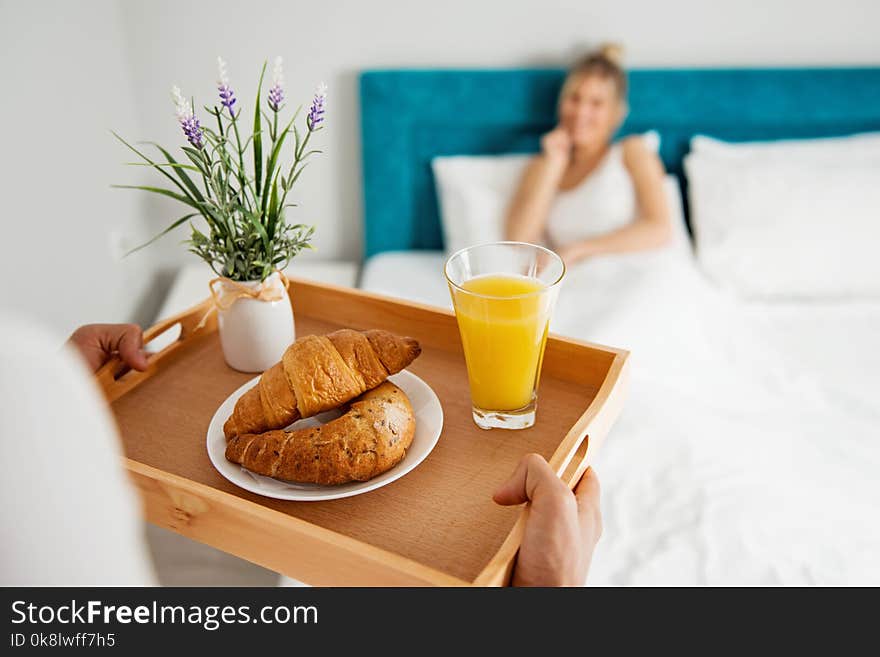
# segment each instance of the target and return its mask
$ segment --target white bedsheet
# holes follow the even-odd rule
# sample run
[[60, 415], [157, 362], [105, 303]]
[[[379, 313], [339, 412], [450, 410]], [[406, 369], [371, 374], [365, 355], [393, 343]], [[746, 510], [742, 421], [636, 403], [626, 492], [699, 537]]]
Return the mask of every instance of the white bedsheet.
[[361, 272], [360, 287], [369, 291], [427, 304], [451, 308], [451, 301], [444, 275], [445, 255], [438, 251], [403, 251], [401, 252], [387, 252], [374, 256], [367, 260]]
[[[699, 272], [688, 255], [658, 253], [598, 258], [573, 268], [564, 284], [552, 325], [553, 331], [632, 350], [632, 388], [626, 407], [594, 465], [602, 481], [605, 529], [589, 580], [595, 584], [880, 584], [880, 403], [876, 400], [880, 390], [880, 303], [798, 304], [745, 304], [719, 293]], [[367, 263], [361, 283], [366, 289], [449, 307], [440, 252], [378, 255]]]

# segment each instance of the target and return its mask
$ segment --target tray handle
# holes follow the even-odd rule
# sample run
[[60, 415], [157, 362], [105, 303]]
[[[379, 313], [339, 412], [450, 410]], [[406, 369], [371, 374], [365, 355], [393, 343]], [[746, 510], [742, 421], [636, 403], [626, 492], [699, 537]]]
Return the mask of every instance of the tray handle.
[[123, 363], [116, 354], [95, 373], [95, 378], [110, 403], [156, 373], [165, 359], [196, 333], [212, 329], [217, 321], [213, 314], [207, 316], [213, 307], [213, 302], [210, 297], [200, 303], [178, 314], [158, 322], [144, 331], [143, 336], [144, 346], [176, 326], [180, 326], [180, 333], [177, 339], [158, 352], [148, 355], [148, 369], [143, 372], [133, 370]]
[[[628, 392], [629, 368], [626, 354], [616, 356], [606, 379], [588, 410], [571, 429], [568, 435], [549, 461], [550, 466], [569, 488], [574, 488], [590, 464], [592, 457], [598, 450], [618, 416]], [[498, 551], [473, 582], [476, 586], [502, 586], [509, 585], [516, 555], [523, 536], [528, 510], [526, 505], [510, 533]]]
[[573, 426], [566, 439], [549, 460], [549, 465], [554, 471], [570, 488], [574, 488], [589, 466], [593, 456], [598, 450], [619, 415], [628, 392], [629, 374], [629, 364], [625, 357], [617, 356], [610, 370], [608, 378], [595, 398], [591, 409]]
[[578, 444], [576, 449], [572, 454], [571, 458], [560, 467], [555, 467], [551, 461], [551, 466], [563, 482], [571, 489], [575, 487], [589, 466], [590, 462], [588, 458], [588, 453], [592, 454], [589, 449], [590, 445], [590, 437], [587, 433]]

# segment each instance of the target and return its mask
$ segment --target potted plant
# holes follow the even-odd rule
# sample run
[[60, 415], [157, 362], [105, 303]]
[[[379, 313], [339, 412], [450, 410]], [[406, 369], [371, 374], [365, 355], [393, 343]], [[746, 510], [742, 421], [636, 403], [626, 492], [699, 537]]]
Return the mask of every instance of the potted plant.
[[[272, 84], [264, 99], [262, 90], [266, 66], [264, 62], [260, 75], [251, 129], [248, 135], [235, 94], [229, 83], [225, 62], [218, 57], [218, 105], [203, 108], [213, 117], [212, 128], [202, 124], [195, 111], [194, 103], [185, 99], [176, 85], [172, 90], [177, 119], [189, 145], [180, 146], [185, 158], [178, 162], [166, 148], [148, 141], [160, 155], [153, 159], [114, 132], [116, 137], [143, 160], [136, 165], [151, 166], [173, 186], [117, 185], [113, 187], [139, 189], [175, 199], [187, 206], [187, 212], [136, 251], [189, 221], [190, 227], [189, 250], [204, 260], [218, 276], [209, 284], [218, 315], [221, 344], [227, 364], [240, 371], [261, 372], [277, 362], [295, 336], [293, 316], [282, 271], [303, 248], [310, 248], [314, 227], [287, 221], [288, 197], [312, 154], [321, 152], [307, 149], [312, 135], [323, 128], [326, 87], [320, 84], [304, 119], [306, 128], [301, 132], [294, 124], [300, 112], [299, 108], [285, 124], [280, 117], [284, 104], [282, 58], [275, 59]], [[202, 230], [191, 222], [201, 216], [208, 229]]]

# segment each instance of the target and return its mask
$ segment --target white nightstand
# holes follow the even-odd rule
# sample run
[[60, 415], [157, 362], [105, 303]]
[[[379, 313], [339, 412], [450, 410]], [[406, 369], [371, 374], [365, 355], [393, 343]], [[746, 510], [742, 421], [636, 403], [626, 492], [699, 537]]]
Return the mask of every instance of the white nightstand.
[[[162, 319], [183, 311], [209, 296], [208, 283], [217, 276], [204, 264], [192, 264], [180, 269], [155, 319]], [[284, 272], [288, 275], [324, 283], [350, 287], [356, 286], [360, 268], [359, 263], [347, 261], [305, 261], [293, 262]]]
[[[180, 269], [154, 321], [169, 317], [185, 310], [207, 298], [209, 294], [208, 283], [217, 276], [205, 264], [192, 264]], [[359, 263], [347, 261], [316, 261], [295, 262], [284, 270], [285, 274], [314, 281], [349, 287], [356, 287], [360, 269]], [[179, 334], [179, 327], [175, 326], [153, 339], [146, 348], [151, 353], [159, 351], [176, 340]]]

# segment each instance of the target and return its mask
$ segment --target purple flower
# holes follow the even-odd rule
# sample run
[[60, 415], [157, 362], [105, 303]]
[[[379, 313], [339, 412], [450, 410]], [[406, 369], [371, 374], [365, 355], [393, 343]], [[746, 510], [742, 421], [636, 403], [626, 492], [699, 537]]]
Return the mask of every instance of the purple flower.
[[196, 148], [201, 150], [204, 146], [203, 137], [203, 131], [200, 125], [199, 119], [194, 115], [191, 105], [184, 99], [179, 88], [175, 85], [172, 89], [172, 98], [175, 104], [176, 112], [176, 116], [190, 144]]
[[268, 103], [270, 107], [274, 112], [278, 112], [284, 99], [284, 95], [283, 86], [284, 82], [283, 75], [283, 60], [279, 55], [274, 62], [273, 73], [273, 84], [268, 93]]
[[203, 131], [200, 126], [200, 122], [198, 118], [192, 115], [180, 123], [186, 136], [191, 145], [200, 150], [204, 147], [203, 139]]
[[236, 102], [234, 92], [229, 85], [228, 75], [226, 68], [226, 64], [222, 58], [218, 56], [218, 80], [217, 82], [219, 95], [221, 99], [221, 104], [228, 109], [231, 115], [234, 115], [233, 107]]
[[269, 90], [268, 97], [268, 104], [273, 111], [278, 112], [280, 108], [280, 105], [284, 99], [283, 89], [278, 86], [274, 86]]
[[327, 86], [323, 83], [319, 84], [311, 105], [307, 119], [308, 127], [310, 131], [316, 130], [324, 120], [325, 106], [325, 102], [327, 91]]

